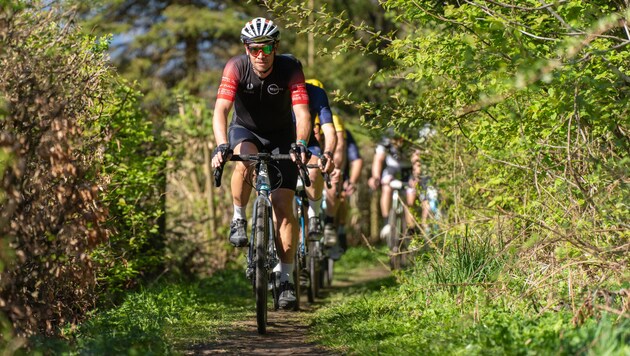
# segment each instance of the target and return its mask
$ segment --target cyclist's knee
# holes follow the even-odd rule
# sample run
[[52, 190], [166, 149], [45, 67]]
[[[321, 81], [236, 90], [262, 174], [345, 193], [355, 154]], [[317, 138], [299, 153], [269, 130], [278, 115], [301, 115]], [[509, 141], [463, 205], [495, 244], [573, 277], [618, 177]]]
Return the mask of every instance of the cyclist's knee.
[[309, 177], [311, 181], [312, 184], [317, 184], [322, 183], [323, 185], [323, 178], [320, 170], [315, 168], [311, 168], [310, 170], [309, 168]]
[[275, 214], [279, 220], [284, 219], [288, 217], [293, 216], [293, 203], [294, 191], [287, 189], [278, 189], [272, 193], [272, 203]]

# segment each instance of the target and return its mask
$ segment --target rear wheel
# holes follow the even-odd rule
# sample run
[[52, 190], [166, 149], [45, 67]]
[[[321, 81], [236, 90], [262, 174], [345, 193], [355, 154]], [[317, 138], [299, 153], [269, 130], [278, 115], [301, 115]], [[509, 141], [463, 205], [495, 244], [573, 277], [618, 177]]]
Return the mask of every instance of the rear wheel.
[[332, 284], [334, 260], [330, 258], [325, 256], [324, 258], [320, 260], [320, 286], [323, 288], [329, 288]]
[[299, 251], [299, 242], [298, 244], [298, 248], [296, 248], [296, 252], [294, 256], [294, 261], [293, 280], [294, 284], [295, 296], [296, 300], [294, 305], [293, 310], [298, 311], [300, 307], [301, 288], [300, 283], [300, 272], [302, 267], [300, 262]]
[[[307, 284], [306, 291], [307, 299], [308, 303], [314, 303], [315, 299], [314, 292], [313, 283], [312, 283], [310, 274], [309, 272], [309, 276], [307, 278]], [[310, 258], [306, 257], [303, 262], [307, 263], [310, 262]], [[308, 271], [310, 271], [310, 268], [306, 267], [304, 268]]]
[[334, 260], [331, 258], [327, 258], [327, 285], [329, 288], [332, 284], [333, 278]]
[[267, 314], [268, 280], [267, 261], [267, 246], [269, 239], [269, 214], [267, 206], [261, 201], [256, 205], [256, 223], [254, 228], [255, 234], [255, 258], [256, 264], [255, 283], [257, 326], [259, 334], [266, 334]]
[[317, 253], [318, 251], [318, 244], [314, 241], [309, 241], [308, 263], [310, 288], [313, 298], [319, 297], [319, 266]]

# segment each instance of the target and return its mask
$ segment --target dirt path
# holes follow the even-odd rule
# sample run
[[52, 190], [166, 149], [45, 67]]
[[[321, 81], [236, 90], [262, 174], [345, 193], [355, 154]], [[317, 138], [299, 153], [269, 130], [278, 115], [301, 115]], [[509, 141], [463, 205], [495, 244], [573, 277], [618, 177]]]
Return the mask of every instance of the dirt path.
[[183, 353], [187, 355], [207, 355], [211, 354], [248, 355], [331, 355], [335, 353], [309, 341], [309, 327], [306, 321], [309, 315], [327, 302], [326, 298], [327, 294], [361, 285], [371, 281], [387, 277], [390, 272], [382, 266], [372, 267], [347, 278], [338, 278], [333, 282], [333, 286], [323, 294], [323, 298], [310, 305], [304, 301], [299, 312], [269, 310], [268, 315], [269, 324], [266, 335], [259, 335], [256, 330], [256, 323], [254, 314], [250, 319], [234, 323], [230, 329], [224, 331], [217, 341], [194, 345]]

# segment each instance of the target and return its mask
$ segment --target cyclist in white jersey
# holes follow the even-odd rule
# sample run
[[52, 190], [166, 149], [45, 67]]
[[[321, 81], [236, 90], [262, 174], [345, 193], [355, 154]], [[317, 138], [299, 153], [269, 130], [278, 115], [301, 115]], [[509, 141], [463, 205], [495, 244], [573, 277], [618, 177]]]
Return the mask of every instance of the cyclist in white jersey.
[[[392, 203], [392, 188], [388, 185], [392, 180], [397, 179], [408, 183], [409, 187], [406, 190], [405, 198], [407, 206], [412, 207], [418, 196], [416, 187], [419, 182], [421, 170], [420, 155], [418, 150], [409, 146], [400, 135], [393, 134], [390, 129], [387, 136], [382, 139], [376, 146], [372, 169], [372, 174], [368, 181], [369, 187], [374, 190], [381, 188], [380, 208], [383, 221], [383, 227], [381, 230], [381, 239], [389, 235], [391, 228], [388, 223], [389, 214]], [[411, 215], [406, 213], [407, 225], [412, 229], [415, 224]]]

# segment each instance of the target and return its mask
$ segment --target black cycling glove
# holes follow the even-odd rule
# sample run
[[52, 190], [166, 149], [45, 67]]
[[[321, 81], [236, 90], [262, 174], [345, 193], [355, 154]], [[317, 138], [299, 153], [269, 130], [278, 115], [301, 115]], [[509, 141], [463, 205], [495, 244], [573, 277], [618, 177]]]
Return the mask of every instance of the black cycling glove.
[[291, 152], [299, 156], [303, 153], [306, 154], [307, 160], [310, 159], [311, 153], [308, 149], [307, 147], [300, 143], [295, 143], [291, 145]]
[[220, 151], [224, 160], [230, 155], [233, 153], [232, 149], [230, 148], [228, 144], [219, 144], [213, 151], [213, 158]]

